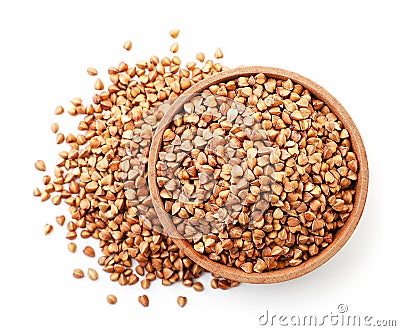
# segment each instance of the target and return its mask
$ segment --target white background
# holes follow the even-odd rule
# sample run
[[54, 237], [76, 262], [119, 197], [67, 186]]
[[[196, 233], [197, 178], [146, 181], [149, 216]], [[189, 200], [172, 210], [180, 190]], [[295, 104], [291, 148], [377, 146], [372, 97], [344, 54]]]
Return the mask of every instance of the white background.
[[[315, 314], [320, 316], [336, 312], [338, 304], [348, 304], [350, 314], [371, 315], [378, 319], [396, 319], [400, 325], [399, 302], [400, 287], [398, 276], [400, 219], [398, 214], [399, 160], [399, 85], [400, 69], [398, 1], [196, 1], [62, 1], [31, 1], [2, 1], [0, 7], [0, 142], [0, 200], [1, 244], [0, 283], [0, 330], [139, 330], [143, 329], [182, 330], [248, 330], [267, 329], [258, 325], [258, 317], [267, 310], [277, 314]], [[79, 95], [88, 103], [93, 92], [94, 77], [86, 75], [86, 67], [95, 66], [105, 80], [107, 67], [124, 60], [130, 64], [154, 54], [161, 56], [169, 54], [170, 37], [168, 31], [174, 28], [182, 29], [178, 40], [183, 63], [192, 60], [198, 51], [204, 51], [210, 58], [219, 45], [226, 56], [221, 62], [232, 67], [240, 65], [263, 65], [279, 67], [294, 71], [316, 81], [338, 98], [352, 116], [363, 137], [369, 159], [370, 183], [366, 208], [359, 225], [350, 240], [337, 255], [317, 270], [299, 279], [274, 285], [244, 285], [229, 291], [211, 290], [208, 277], [203, 278], [207, 289], [201, 293], [180, 286], [164, 287], [155, 281], [147, 292], [151, 306], [146, 309], [137, 304], [137, 296], [144, 293], [140, 286], [122, 287], [109, 281], [101, 271], [99, 282], [72, 278], [73, 268], [97, 267], [96, 261], [82, 255], [83, 242], [79, 242], [79, 251], [74, 255], [68, 252], [65, 231], [55, 223], [54, 217], [66, 211], [32, 197], [33, 187], [41, 185], [41, 175], [33, 167], [34, 160], [45, 159], [50, 170], [61, 147], [56, 145], [49, 127], [54, 120], [61, 122], [61, 130], [67, 131], [68, 123], [76, 125], [77, 119], [66, 115], [56, 118], [54, 108], [59, 104], [68, 107], [68, 100]], [[48, 222], [55, 225], [55, 231], [48, 237], [43, 236], [43, 225]], [[178, 307], [175, 300], [178, 295], [188, 296], [188, 305], [183, 309]], [[115, 293], [119, 300], [116, 306], [106, 304], [106, 295]], [[126, 39], [132, 39], [134, 49], [127, 53], [121, 46]]]

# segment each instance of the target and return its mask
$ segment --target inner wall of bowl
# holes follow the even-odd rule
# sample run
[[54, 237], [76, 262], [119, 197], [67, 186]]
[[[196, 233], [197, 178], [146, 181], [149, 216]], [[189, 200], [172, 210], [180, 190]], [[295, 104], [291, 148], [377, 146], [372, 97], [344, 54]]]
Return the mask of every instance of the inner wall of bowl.
[[[301, 276], [319, 267], [337, 253], [350, 237], [358, 223], [364, 208], [368, 186], [368, 164], [364, 146], [358, 130], [350, 116], [340, 103], [324, 89], [310, 80], [295, 73], [276, 68], [254, 66], [252, 67], [245, 67], [223, 72], [197, 83], [176, 99], [170, 110], [161, 121], [152, 143], [149, 160], [149, 178], [150, 190], [156, 211], [162, 224], [178, 246], [191, 259], [205, 269], [228, 279], [251, 283], [271, 283], [284, 281]], [[279, 79], [290, 79], [308, 89], [312, 95], [325, 103], [340, 120], [349, 132], [352, 147], [358, 159], [359, 167], [354, 204], [354, 208], [345, 224], [339, 229], [335, 233], [333, 242], [317, 254], [297, 266], [259, 273], [248, 274], [237, 268], [227, 266], [211, 260], [206, 256], [197, 252], [189, 242], [183, 238], [172, 223], [170, 216], [164, 209], [156, 179], [156, 164], [158, 160], [158, 153], [161, 149], [162, 137], [171, 120], [190, 99], [193, 94], [200, 93], [212, 85], [245, 76], [249, 76], [263, 73], [268, 77]]]

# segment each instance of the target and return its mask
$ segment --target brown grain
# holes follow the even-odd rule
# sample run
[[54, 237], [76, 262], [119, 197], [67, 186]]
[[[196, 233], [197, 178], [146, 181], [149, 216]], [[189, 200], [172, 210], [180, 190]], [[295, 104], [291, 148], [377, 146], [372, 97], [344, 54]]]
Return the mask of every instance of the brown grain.
[[147, 295], [142, 295], [138, 297], [138, 301], [142, 306], [147, 307], [148, 307], [149, 303], [149, 299]]
[[192, 286], [195, 291], [199, 292], [204, 290], [204, 287], [202, 283], [200, 282], [196, 282], [192, 284], [194, 285]]
[[218, 47], [214, 54], [214, 57], [217, 59], [223, 58], [223, 53], [221, 49], [219, 48]]
[[72, 242], [67, 244], [69, 245], [67, 246], [69, 251], [72, 253], [75, 253], [77, 248], [77, 245], [74, 243]]
[[87, 274], [89, 278], [90, 279], [94, 281], [98, 279], [98, 275], [97, 271], [91, 268], [88, 268]]
[[99, 72], [95, 69], [96, 68], [90, 67], [87, 69], [87, 73], [91, 76], [96, 76], [98, 73]]
[[203, 62], [204, 62], [205, 58], [205, 54], [203, 52], [199, 52], [198, 54], [197, 52], [196, 58], [198, 61]]
[[149, 279], [143, 279], [141, 282], [141, 286], [143, 289], [147, 289], [149, 288], [151, 283]]
[[55, 110], [55, 114], [58, 115], [60, 115], [64, 113], [64, 108], [61, 106], [57, 106]]
[[107, 302], [112, 305], [116, 304], [117, 302], [117, 297], [114, 295], [111, 294], [107, 296]]
[[53, 229], [53, 226], [49, 224], [45, 224], [44, 229], [44, 234], [47, 235], [51, 233]]
[[95, 253], [94, 249], [90, 246], [86, 246], [83, 250], [83, 252], [86, 256], [91, 257], [95, 257]]
[[123, 44], [123, 48], [128, 51], [130, 51], [132, 48], [132, 41], [130, 40], [128, 40]]
[[184, 307], [185, 306], [187, 302], [187, 298], [183, 296], [178, 296], [177, 298], [177, 302], [180, 307]]
[[51, 126], [51, 130], [53, 133], [57, 133], [59, 129], [59, 127], [58, 123], [53, 123]]
[[65, 138], [64, 134], [60, 133], [58, 133], [56, 137], [56, 143], [59, 144], [63, 143], [65, 139]]
[[65, 220], [65, 216], [61, 215], [62, 216], [57, 216], [56, 218], [56, 222], [61, 226], [63, 226], [65, 222], [66, 218]]
[[175, 30], [171, 30], [169, 33], [172, 38], [177, 38], [180, 32], [180, 30], [178, 29], [173, 29]]
[[44, 161], [43, 160], [39, 160], [35, 162], [35, 168], [40, 171], [46, 171], [46, 166]]
[[97, 90], [102, 90], [104, 89], [104, 85], [102, 81], [103, 80], [97, 79], [95, 83], [94, 88]]
[[73, 273], [73, 277], [77, 278], [78, 279], [83, 278], [84, 276], [84, 272], [80, 269], [75, 269]]
[[179, 47], [178, 43], [175, 43], [170, 46], [170, 51], [173, 53], [177, 53], [179, 49]]

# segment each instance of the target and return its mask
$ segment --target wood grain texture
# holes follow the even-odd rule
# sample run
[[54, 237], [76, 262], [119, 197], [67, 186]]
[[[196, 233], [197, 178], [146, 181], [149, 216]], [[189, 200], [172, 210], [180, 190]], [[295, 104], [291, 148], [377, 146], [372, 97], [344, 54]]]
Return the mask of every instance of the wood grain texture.
[[[306, 274], [322, 265], [340, 250], [349, 239], [360, 220], [366, 201], [369, 177], [367, 156], [361, 136], [355, 124], [343, 106], [330, 94], [324, 89], [312, 81], [298, 74], [277, 68], [258, 66], [249, 66], [219, 73], [199, 82], [183, 93], [172, 105], [159, 124], [152, 142], [149, 157], [149, 186], [155, 209], [160, 221], [164, 227], [166, 232], [187, 256], [206, 270], [228, 279], [242, 282], [264, 284], [286, 281]], [[290, 79], [308, 89], [313, 96], [324, 102], [330, 109], [342, 122], [350, 134], [350, 138], [353, 150], [358, 159], [359, 165], [358, 179], [356, 185], [356, 192], [354, 202], [354, 208], [344, 226], [337, 231], [331, 244], [314, 256], [297, 266], [260, 273], [246, 273], [240, 269], [228, 266], [212, 261], [206, 256], [195, 251], [190, 243], [186, 241], [176, 229], [172, 222], [169, 214], [164, 210], [156, 180], [156, 165], [161, 146], [163, 133], [168, 126], [171, 120], [180, 110], [185, 103], [189, 101], [191, 97], [212, 85], [234, 79], [241, 76], [249, 76], [263, 73], [268, 77], [279, 79]]]

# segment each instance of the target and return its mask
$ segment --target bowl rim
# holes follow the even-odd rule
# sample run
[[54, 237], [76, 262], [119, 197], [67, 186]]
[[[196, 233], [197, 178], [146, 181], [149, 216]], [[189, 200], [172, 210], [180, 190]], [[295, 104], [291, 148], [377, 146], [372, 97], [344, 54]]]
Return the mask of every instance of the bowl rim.
[[[365, 206], [368, 189], [369, 176], [367, 155], [361, 136], [353, 120], [339, 101], [323, 88], [309, 79], [293, 72], [278, 68], [261, 66], [247, 66], [221, 72], [204, 79], [189, 88], [176, 99], [160, 122], [152, 140], [149, 154], [148, 169], [148, 177], [150, 193], [156, 213], [167, 234], [171, 236], [173, 241], [186, 256], [206, 270], [221, 277], [241, 282], [263, 284], [287, 281], [304, 275], [316, 269], [334, 256], [345, 244], [353, 233], [359, 222]], [[264, 73], [268, 78], [283, 79], [290, 79], [306, 88], [312, 95], [325, 103], [333, 113], [337, 116], [349, 133], [353, 151], [356, 155], [358, 160], [358, 177], [355, 189], [354, 207], [349, 217], [345, 223], [335, 234], [333, 242], [316, 255], [298, 265], [260, 273], [246, 273], [239, 268], [227, 266], [211, 260], [206, 256], [194, 250], [193, 246], [181, 236], [173, 224], [169, 214], [164, 210], [157, 183], [156, 164], [161, 146], [163, 133], [174, 116], [193, 95], [199, 93], [212, 85], [242, 76], [250, 76]]]

